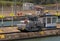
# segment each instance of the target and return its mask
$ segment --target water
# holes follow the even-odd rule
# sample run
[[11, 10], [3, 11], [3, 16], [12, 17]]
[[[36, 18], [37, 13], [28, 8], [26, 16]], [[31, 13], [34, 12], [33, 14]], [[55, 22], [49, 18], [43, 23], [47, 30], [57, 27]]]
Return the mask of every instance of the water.
[[20, 40], [16, 40], [19, 41], [60, 41], [60, 36], [53, 36], [55, 37], [51, 37], [39, 38], [30, 39]]
[[[11, 26], [12, 22], [13, 21], [4, 21], [3, 24], [3, 26]], [[19, 24], [21, 22], [19, 21], [15, 21], [14, 20], [13, 25]], [[0, 26], [2, 26], [2, 22], [0, 20]]]
[[[11, 26], [12, 22], [12, 21], [4, 21], [3, 24], [5, 26]], [[13, 21], [13, 26], [14, 25], [19, 24], [21, 22], [19, 21]], [[0, 26], [2, 26], [2, 22], [0, 20]], [[60, 22], [60, 17], [58, 20], [59, 24]], [[54, 21], [55, 21], [55, 20], [54, 19]]]

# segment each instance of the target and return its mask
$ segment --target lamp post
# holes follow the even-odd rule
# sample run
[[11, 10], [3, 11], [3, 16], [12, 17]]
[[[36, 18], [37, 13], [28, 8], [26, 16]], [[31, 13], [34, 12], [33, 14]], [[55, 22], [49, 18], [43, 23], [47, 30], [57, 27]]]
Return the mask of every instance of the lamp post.
[[9, 15], [12, 16], [12, 22], [11, 26], [13, 26], [14, 22], [13, 20], [13, 16], [16, 15], [16, 0], [14, 0], [14, 5], [11, 6], [12, 11], [13, 12]]
[[[58, 1], [56, 0], [56, 10], [57, 8], [56, 12], [58, 16], [58, 14]], [[58, 17], [57, 18], [57, 23], [58, 21]]]
[[13, 16], [14, 16], [13, 5], [12, 5], [11, 9], [12, 7], [12, 14], [11, 12], [12, 20], [12, 25], [10, 26], [13, 26]]
[[18, 0], [15, 0], [14, 3], [14, 14], [16, 15], [17, 10], [16, 7], [16, 1]]
[[2, 27], [3, 25], [3, 2], [2, 4]]
[[57, 11], [56, 11], [58, 15], [58, 4], [57, 0], [56, 0], [56, 5]]

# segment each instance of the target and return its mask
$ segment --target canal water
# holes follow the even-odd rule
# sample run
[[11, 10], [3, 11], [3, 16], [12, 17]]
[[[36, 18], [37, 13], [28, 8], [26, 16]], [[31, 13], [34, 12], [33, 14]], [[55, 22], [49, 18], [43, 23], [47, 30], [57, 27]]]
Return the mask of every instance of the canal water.
[[[4, 21], [3, 24], [3, 26], [11, 26], [12, 25], [12, 21]], [[20, 23], [20, 21], [13, 21], [13, 25], [16, 25]], [[2, 22], [0, 20], [0, 26], [2, 26]]]
[[15, 40], [18, 41], [60, 41], [60, 36], [53, 36], [55, 37], [50, 37], [38, 38], [31, 39], [19, 40]]
[[[12, 22], [12, 21], [3, 21], [3, 26], [11, 26]], [[16, 25], [20, 23], [20, 19], [19, 21], [13, 21], [13, 26], [14, 25]], [[2, 26], [2, 21], [0, 21], [0, 26]], [[60, 22], [60, 17], [58, 20], [59, 24]], [[54, 19], [54, 21], [55, 21], [55, 20]]]
[[[3, 26], [11, 26], [12, 25], [12, 21], [3, 21]], [[19, 21], [13, 21], [13, 25], [16, 25], [20, 23], [20, 19]], [[2, 21], [0, 21], [0, 26], [2, 26]], [[58, 22], [60, 23], [60, 18], [59, 16]], [[54, 19], [54, 21], [55, 21], [55, 20]]]

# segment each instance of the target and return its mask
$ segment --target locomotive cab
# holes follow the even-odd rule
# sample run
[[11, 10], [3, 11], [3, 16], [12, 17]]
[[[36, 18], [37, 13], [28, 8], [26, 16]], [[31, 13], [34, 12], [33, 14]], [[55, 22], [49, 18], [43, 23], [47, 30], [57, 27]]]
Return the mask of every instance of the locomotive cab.
[[50, 28], [48, 29], [52, 28], [56, 28], [57, 18], [57, 16], [48, 14], [44, 14], [46, 15], [43, 15], [43, 23], [45, 28]]

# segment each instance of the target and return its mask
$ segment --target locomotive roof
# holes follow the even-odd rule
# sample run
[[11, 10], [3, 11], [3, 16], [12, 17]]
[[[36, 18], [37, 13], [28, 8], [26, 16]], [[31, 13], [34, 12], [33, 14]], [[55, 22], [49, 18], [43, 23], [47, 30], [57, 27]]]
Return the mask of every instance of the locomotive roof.
[[47, 15], [45, 14], [40, 17], [52, 17], [56, 16], [56, 17], [58, 16], [49, 14]]

